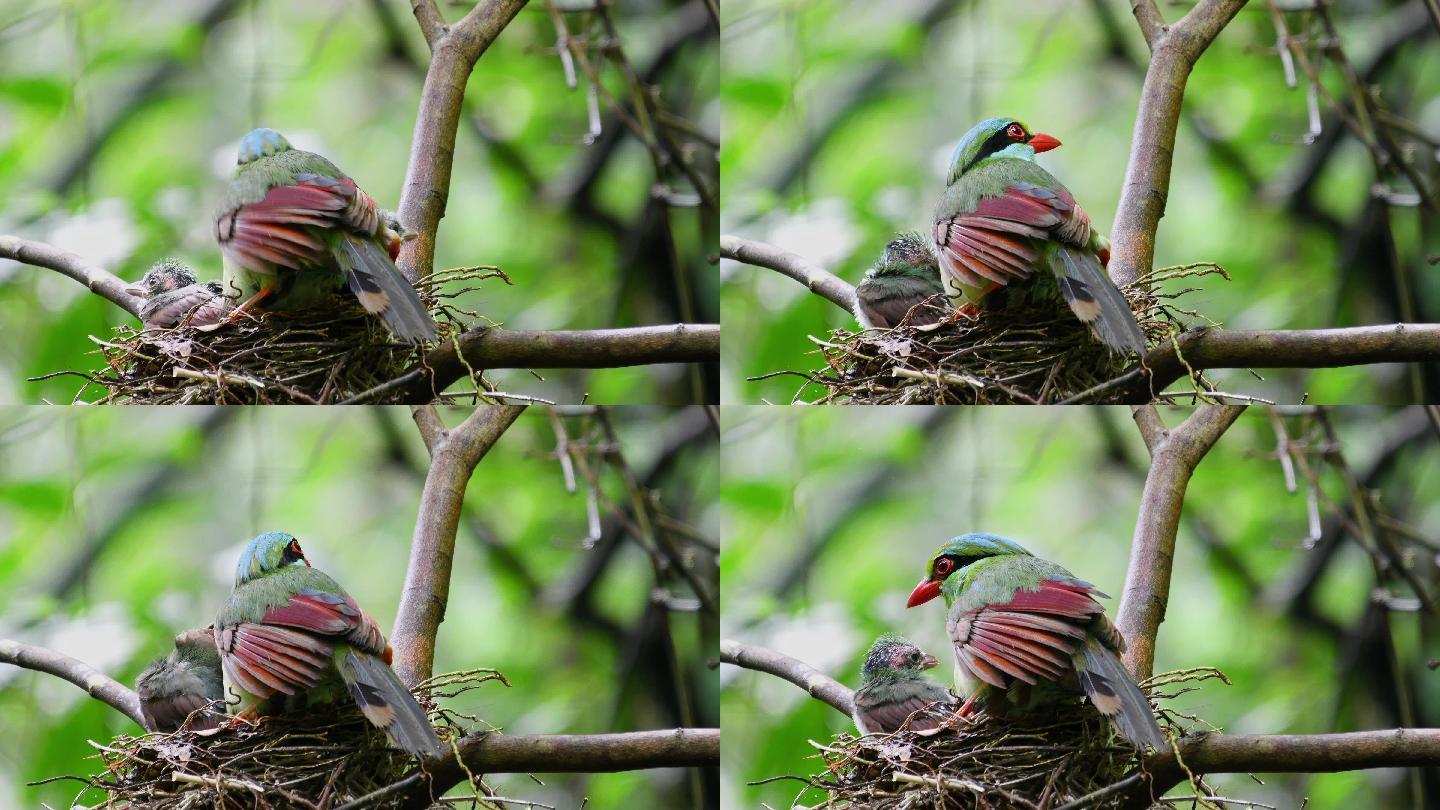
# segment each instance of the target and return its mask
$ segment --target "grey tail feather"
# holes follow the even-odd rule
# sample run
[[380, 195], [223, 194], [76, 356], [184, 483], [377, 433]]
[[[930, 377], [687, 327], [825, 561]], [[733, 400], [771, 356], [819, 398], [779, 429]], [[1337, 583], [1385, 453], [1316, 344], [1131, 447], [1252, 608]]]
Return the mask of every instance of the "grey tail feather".
[[341, 237], [335, 256], [345, 275], [349, 289], [369, 312], [379, 315], [394, 334], [402, 340], [414, 343], [437, 340], [436, 325], [413, 287], [399, 272], [379, 245], [345, 232]]
[[[432, 756], [441, 752], [443, 747], [424, 711], [387, 663], [376, 656], [351, 648], [341, 654], [338, 669], [352, 698], [370, 720], [384, 731], [392, 744], [416, 756]], [[377, 715], [390, 718], [390, 723], [383, 725], [377, 720]]]
[[1084, 668], [1078, 674], [1083, 689], [1097, 707], [1103, 704], [1118, 705], [1118, 711], [1107, 715], [1120, 735], [1140, 749], [1152, 748], [1158, 751], [1168, 750], [1168, 741], [1155, 719], [1149, 701], [1114, 654], [1093, 638], [1088, 640], [1083, 652]]
[[1142, 354], [1145, 348], [1145, 339], [1124, 296], [1109, 278], [1099, 260], [1092, 252], [1061, 245], [1056, 248], [1051, 263], [1062, 295], [1078, 318], [1087, 324], [1098, 339], [1117, 352]]

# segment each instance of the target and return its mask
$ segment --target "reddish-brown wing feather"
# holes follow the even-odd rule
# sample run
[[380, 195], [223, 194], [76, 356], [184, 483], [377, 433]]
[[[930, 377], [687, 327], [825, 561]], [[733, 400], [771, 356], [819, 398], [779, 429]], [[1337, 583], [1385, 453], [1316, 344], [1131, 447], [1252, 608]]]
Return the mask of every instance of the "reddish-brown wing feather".
[[1041, 680], [1058, 681], [1073, 667], [1070, 656], [1085, 642], [1086, 626], [1104, 608], [1094, 599], [1095, 589], [1084, 582], [1049, 579], [1041, 582], [1037, 591], [1018, 590], [1010, 602], [970, 611], [949, 623], [959, 665], [973, 678], [1003, 689], [1016, 680], [1032, 685]]
[[349, 597], [307, 590], [291, 598], [287, 603], [267, 610], [261, 622], [220, 628], [219, 642], [222, 658], [232, 681], [248, 692], [260, 697], [269, 697], [277, 693], [294, 694], [314, 687], [331, 665], [335, 642], [342, 641], [371, 654], [383, 655], [388, 651], [385, 641], [375, 621]]
[[941, 264], [954, 276], [968, 286], [985, 289], [1008, 284], [1013, 279], [1025, 279], [1035, 272], [1040, 253], [1032, 240], [1056, 239], [1081, 246], [1090, 238], [1089, 218], [1066, 189], [1053, 190], [1027, 183], [1018, 183], [1007, 188], [1002, 196], [981, 198], [974, 211], [958, 213], [936, 223], [934, 237]]
[[261, 201], [244, 205], [223, 214], [216, 220], [216, 238], [226, 255], [241, 266], [253, 272], [273, 273], [276, 266], [292, 268], [327, 264], [328, 248], [312, 229], [345, 228], [366, 235], [374, 234], [379, 226], [379, 214], [373, 200], [348, 177], [333, 178], [303, 173], [296, 184], [272, 187]]

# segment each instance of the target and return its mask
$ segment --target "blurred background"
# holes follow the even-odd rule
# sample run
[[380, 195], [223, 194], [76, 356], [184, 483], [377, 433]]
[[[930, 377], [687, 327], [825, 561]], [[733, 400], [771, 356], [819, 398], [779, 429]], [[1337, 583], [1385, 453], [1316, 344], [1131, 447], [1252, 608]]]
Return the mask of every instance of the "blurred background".
[[[1126, 408], [725, 408], [722, 423], [722, 638], [763, 645], [806, 662], [854, 689], [865, 650], [881, 632], [899, 632], [942, 660], [932, 676], [949, 686], [952, 666], [943, 606], [904, 607], [934, 550], [954, 535], [980, 530], [1008, 536], [1108, 593], [1107, 611], [1113, 618], [1121, 595], [1148, 456]], [[1277, 417], [1252, 407], [1211, 450], [1189, 484], [1165, 622], [1160, 626], [1155, 671], [1218, 666], [1234, 686], [1212, 681], [1168, 704], [1233, 733], [1308, 733], [1440, 724], [1440, 680], [1426, 664], [1440, 655], [1432, 621], [1391, 566], [1380, 586], [1369, 557], [1345, 527], [1357, 525], [1341, 464], [1376, 501], [1366, 512], [1384, 543], [1397, 543], [1427, 593], [1435, 591], [1440, 517], [1440, 454], [1435, 431], [1421, 410], [1346, 409]], [[854, 728], [848, 719], [787, 681], [727, 665], [721, 668], [722, 808], [818, 806], [824, 795], [795, 781], [750, 782], [786, 775], [809, 777], [822, 771], [814, 746]], [[1436, 774], [1391, 769], [1320, 775], [1215, 775], [1206, 779], [1223, 795], [1278, 806], [1397, 808], [1437, 806]], [[1186, 412], [1167, 409], [1161, 416], [1173, 427]], [[1295, 470], [1296, 491], [1287, 492], [1286, 465]], [[1290, 463], [1277, 460], [1283, 434]]]
[[[952, 149], [969, 127], [990, 116], [1012, 116], [1065, 143], [1039, 161], [1069, 188], [1103, 233], [1110, 230], [1122, 186], [1147, 50], [1126, 1], [1014, 3], [995, 0], [896, 0], [887, 3], [726, 0], [722, 20], [724, 127], [722, 232], [777, 244], [855, 283], [897, 231], [928, 228]], [[1161, 286], [1168, 293], [1198, 286], [1177, 302], [1233, 329], [1308, 328], [1440, 319], [1440, 208], [1435, 207], [1440, 114], [1440, 38], [1422, 0], [1349, 0], [1321, 3], [1249, 3], [1201, 58], [1188, 82], [1165, 213], [1158, 232], [1155, 267], [1216, 261], [1233, 276], [1175, 279]], [[835, 306], [773, 271], [724, 261], [720, 304], [726, 329], [722, 366], [722, 402], [788, 402], [802, 381], [786, 375], [750, 383], [748, 376], [821, 367], [808, 336], [856, 324]], [[1398, 365], [1308, 372], [1266, 371], [1262, 382], [1241, 369], [1211, 375], [1220, 388], [1288, 402], [1433, 402], [1440, 400], [1440, 369], [1433, 364], [1416, 373]], [[1290, 36], [1295, 87], [1288, 88], [1272, 8]], [[1361, 116], [1354, 107], [1355, 88], [1378, 87]], [[1160, 3], [1165, 19], [1176, 21], [1192, 4]], [[1346, 128], [1369, 116], [1369, 147]], [[1398, 155], [1414, 161], [1412, 173], [1399, 171]]]
[[[178, 255], [196, 266], [202, 279], [220, 277], [219, 255], [212, 237], [212, 211], [229, 178], [240, 137], [257, 125], [277, 128], [298, 147], [323, 153], [386, 208], [398, 205], [428, 51], [406, 0], [279, 2], [272, 0], [99, 0], [87, 2], [0, 0], [0, 232], [53, 243], [131, 280], [162, 256]], [[435, 269], [498, 264], [515, 283], [492, 279], [454, 303], [516, 329], [586, 329], [718, 320], [714, 254], [716, 214], [673, 162], [659, 177], [651, 153], [616, 114], [613, 98], [630, 105], [625, 64], [645, 83], [658, 86], [660, 103], [693, 133], [682, 138], [695, 167], [714, 184], [713, 134], [719, 130], [717, 30], [703, 0], [643, 0], [614, 7], [614, 36], [593, 11], [549, 12], [582, 4], [529, 4], [484, 54], [468, 84], [446, 214], [440, 226]], [[26, 377], [101, 364], [87, 335], [104, 337], [115, 324], [133, 323], [126, 314], [56, 272], [0, 261], [0, 402], [69, 401], [82, 381], [73, 377], [26, 383]], [[713, 369], [665, 365], [624, 369], [545, 372], [545, 382], [522, 370], [490, 374], [501, 389], [569, 402], [632, 403], [717, 401]], [[583, 69], [571, 89], [555, 47], [560, 21], [602, 82], [593, 95]], [[441, 2], [448, 20], [465, 10]]]
[[[81, 659], [128, 685], [154, 657], [169, 653], [175, 632], [207, 624], [232, 585], [235, 562], [246, 540], [265, 530], [285, 530], [300, 538], [311, 562], [341, 583], [389, 634], [395, 618], [426, 464], [426, 452], [404, 408], [195, 408], [157, 409], [0, 409], [0, 635], [47, 647]], [[530, 409], [509, 429], [474, 472], [460, 526], [448, 607], [437, 639], [436, 673], [491, 666], [509, 677], [511, 689], [494, 681], [448, 704], [514, 734], [593, 733], [718, 724], [717, 674], [705, 665], [716, 647], [715, 626], [681, 585], [669, 611], [651, 598], [656, 579], [648, 556], [607, 505], [628, 502], [614, 470], [596, 458], [589, 467], [603, 484], [592, 528], [586, 475], [567, 493], [554, 424], [541, 409]], [[27, 788], [28, 781], [98, 770], [88, 743], [140, 731], [121, 714], [55, 677], [0, 664], [0, 807], [68, 807], [83, 786], [68, 781]], [[669, 517], [701, 539], [717, 536], [718, 464], [714, 424], [702, 409], [622, 408], [607, 412], [619, 442], [608, 441], [593, 415], [564, 416], [571, 454], [616, 447], [645, 487], [656, 490]], [[716, 772], [664, 769], [592, 776], [497, 774], [485, 778], [501, 795], [566, 807], [694, 807], [692, 773], [714, 797]], [[713, 583], [714, 562], [699, 552], [696, 569]], [[88, 806], [100, 798], [92, 792], [77, 799]]]

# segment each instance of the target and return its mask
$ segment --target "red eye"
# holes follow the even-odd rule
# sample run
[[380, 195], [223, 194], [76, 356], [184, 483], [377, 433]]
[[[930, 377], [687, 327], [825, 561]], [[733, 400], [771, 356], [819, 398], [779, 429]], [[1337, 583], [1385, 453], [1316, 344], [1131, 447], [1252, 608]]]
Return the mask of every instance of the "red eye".
[[944, 577], [949, 575], [954, 570], [954, 561], [948, 557], [942, 557], [936, 560], [934, 567], [934, 572], [936, 576]]
[[1012, 123], [1007, 128], [1006, 132], [1008, 137], [1016, 141], [1022, 141], [1026, 139], [1026, 133], [1023, 127], [1017, 123]]

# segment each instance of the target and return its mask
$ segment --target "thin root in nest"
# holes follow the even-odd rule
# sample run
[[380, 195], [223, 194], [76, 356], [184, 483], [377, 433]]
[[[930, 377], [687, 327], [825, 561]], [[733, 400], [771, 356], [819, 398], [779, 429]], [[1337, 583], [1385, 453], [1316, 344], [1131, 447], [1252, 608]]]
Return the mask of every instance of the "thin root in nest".
[[[808, 382], [796, 393], [796, 402], [809, 393], [811, 385], [819, 385], [825, 393], [812, 402], [819, 404], [1038, 404], [1060, 402], [1118, 377], [1134, 360], [1115, 354], [1095, 339], [1063, 302], [1056, 301], [1050, 310], [986, 311], [979, 319], [937, 329], [904, 326], [878, 331], [835, 330], [829, 339], [812, 338], [826, 366], [812, 373], [780, 372], [804, 377]], [[1159, 269], [1123, 290], [1151, 347], [1170, 343], [1184, 328], [1181, 318], [1204, 319], [1197, 313], [1177, 308], [1173, 302], [1193, 289], [1169, 293], [1155, 292], [1155, 284], [1168, 279], [1216, 274], [1229, 278], [1219, 265], [1204, 263]], [[1198, 390], [1209, 390], [1208, 380], [1197, 374], [1192, 379]]]
[[[88, 381], [75, 396], [78, 401], [96, 385], [105, 391], [93, 403], [158, 404], [324, 404], [342, 401], [397, 377], [423, 360], [415, 346], [396, 341], [379, 319], [368, 314], [349, 296], [339, 295], [319, 309], [243, 316], [211, 333], [184, 326], [171, 329], [137, 331], [129, 326], [118, 326], [110, 339], [92, 337], [106, 366], [95, 372], [65, 371], [58, 374], [80, 376]], [[495, 267], [463, 267], [434, 274], [415, 286], [439, 325], [441, 343], [460, 334], [462, 318], [473, 320], [484, 316], [460, 309], [449, 302], [477, 288], [475, 284], [490, 277], [511, 281]]]
[[[991, 718], [983, 710], [952, 732], [907, 732], [858, 738], [844, 733], [829, 744], [814, 743], [825, 770], [811, 778], [791, 777], [809, 785], [794, 803], [852, 810], [905, 810], [909, 808], [1016, 810], [1057, 807], [1087, 797], [1086, 808], [1114, 807], [1125, 791], [1096, 794], [1136, 775], [1141, 763], [1134, 749], [1114, 734], [1108, 722], [1087, 703], [1076, 702], [1059, 706], [1051, 716], [1027, 720]], [[1214, 678], [1229, 683], [1223, 674], [1211, 667], [1159, 674], [1144, 684], [1152, 691], [1152, 699], [1162, 705], [1202, 681]], [[1163, 726], [1172, 739], [1183, 733], [1169, 711], [1161, 711]], [[1159, 693], [1158, 688], [1189, 683], [1174, 693]], [[1192, 785], [1197, 792], [1206, 791], [1204, 784]]]
[[[353, 704], [347, 703], [302, 714], [266, 717], [253, 726], [238, 722], [234, 727], [205, 732], [182, 731], [119, 737], [105, 744], [91, 742], [104, 771], [88, 777], [64, 776], [42, 781], [71, 780], [85, 783], [73, 805], [92, 805], [103, 795], [103, 806], [155, 810], [183, 810], [187, 808], [333, 808], [393, 784], [417, 766], [417, 759], [389, 745], [383, 733], [371, 725]], [[494, 680], [509, 685], [503, 675], [488, 668], [436, 676], [417, 687], [417, 699], [432, 717], [442, 721], [436, 730], [447, 747], [462, 735], [453, 722], [463, 716], [436, 707], [436, 698], [451, 698]], [[487, 795], [490, 789], [478, 781], [472, 785], [477, 795]]]

